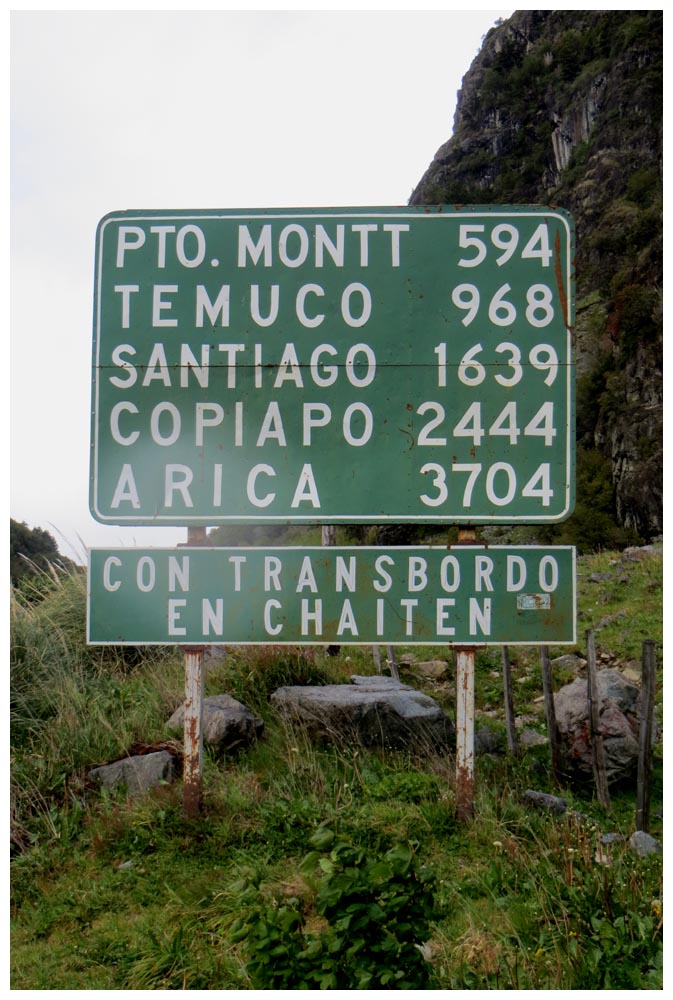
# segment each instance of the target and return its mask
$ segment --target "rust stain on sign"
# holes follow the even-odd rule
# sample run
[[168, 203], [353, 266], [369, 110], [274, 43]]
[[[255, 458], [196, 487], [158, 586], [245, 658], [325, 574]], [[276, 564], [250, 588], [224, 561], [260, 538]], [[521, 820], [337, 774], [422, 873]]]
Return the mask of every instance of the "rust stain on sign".
[[558, 292], [563, 312], [564, 319], [566, 326], [570, 326], [570, 320], [568, 306], [568, 297], [567, 290], [564, 283], [563, 270], [563, 261], [561, 251], [561, 242], [560, 233], [557, 229], [555, 236], [554, 243], [555, 274]]
[[541, 594], [521, 594], [517, 596], [517, 610], [551, 610], [551, 594], [547, 593]]

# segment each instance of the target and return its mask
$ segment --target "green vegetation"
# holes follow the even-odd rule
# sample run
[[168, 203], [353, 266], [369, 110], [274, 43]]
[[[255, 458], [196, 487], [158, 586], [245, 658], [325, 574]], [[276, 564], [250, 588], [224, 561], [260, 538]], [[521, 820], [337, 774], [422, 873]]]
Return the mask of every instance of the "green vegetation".
[[[662, 532], [662, 364], [663, 210], [662, 149], [663, 37], [661, 11], [582, 11], [518, 11], [501, 27], [492, 31], [465, 79], [456, 115], [455, 133], [412, 196], [412, 204], [544, 204], [566, 208], [575, 220], [577, 300], [577, 442], [584, 450], [585, 472], [603, 462], [597, 487], [578, 467], [578, 514], [562, 526], [562, 535], [588, 552], [598, 546], [627, 544], [626, 525], [648, 540]], [[597, 492], [601, 495], [597, 525], [589, 523]], [[613, 484], [609, 501], [604, 489], [606, 474]]]
[[12, 583], [17, 587], [23, 579], [29, 580], [29, 588], [34, 590], [38, 581], [44, 577], [44, 571], [50, 573], [52, 565], [58, 568], [73, 568], [73, 562], [59, 554], [57, 543], [50, 533], [40, 528], [31, 529], [23, 522], [18, 522], [10, 518], [10, 574]]
[[[633, 789], [614, 788], [612, 815], [603, 813], [590, 791], [560, 790], [575, 812], [560, 818], [533, 811], [521, 801], [525, 788], [554, 791], [546, 746], [524, 749], [519, 758], [480, 756], [477, 760], [475, 821], [462, 825], [455, 820], [455, 761], [438, 753], [373, 752], [350, 745], [316, 747], [300, 729], [282, 725], [269, 706], [268, 694], [279, 684], [347, 681], [351, 673], [373, 673], [372, 653], [363, 647], [329, 658], [322, 649], [240, 648], [207, 670], [207, 694], [228, 691], [265, 719], [265, 738], [235, 759], [205, 754], [203, 816], [192, 822], [183, 817], [181, 782], [135, 798], [86, 786], [89, 768], [143, 747], [168, 745], [165, 721], [182, 696], [182, 662], [175, 652], [88, 648], [84, 645], [85, 581], [81, 574], [62, 575], [39, 587], [39, 596], [14, 591], [11, 618], [12, 692], [12, 988], [20, 989], [277, 989], [281, 988], [594, 989], [662, 988], [662, 857], [638, 858], [622, 840], [602, 848], [609, 862], [597, 861], [600, 831], [633, 832], [635, 812]], [[584, 648], [584, 629], [593, 626], [602, 662], [638, 660], [643, 638], [661, 639], [661, 556], [652, 555], [636, 561], [608, 552], [582, 557], [579, 564], [579, 650]], [[539, 663], [536, 649], [511, 649], [515, 712], [544, 734]], [[500, 650], [479, 652], [476, 675], [477, 728], [503, 729]], [[424, 681], [420, 684], [453, 716], [453, 682]], [[661, 839], [661, 760], [657, 755], [651, 833]], [[448, 649], [413, 650], [419, 657], [451, 657]], [[572, 680], [572, 672], [556, 670], [555, 685]], [[419, 684], [412, 667], [402, 666], [403, 679]]]
[[[430, 938], [430, 920], [439, 913], [434, 906], [433, 875], [425, 866], [419, 867], [410, 846], [398, 845], [379, 857], [346, 842], [337, 842], [328, 855], [312, 852], [303, 860], [300, 871], [313, 879], [312, 890], [317, 921], [307, 926], [302, 898], [279, 899], [262, 888], [258, 880], [240, 883], [241, 897], [250, 901], [244, 915], [232, 924], [232, 940], [240, 942], [251, 956], [246, 968], [255, 989], [311, 988], [328, 989], [424, 989], [430, 986], [431, 967], [417, 944]], [[330, 829], [320, 828], [309, 842], [323, 849], [336, 838]]]

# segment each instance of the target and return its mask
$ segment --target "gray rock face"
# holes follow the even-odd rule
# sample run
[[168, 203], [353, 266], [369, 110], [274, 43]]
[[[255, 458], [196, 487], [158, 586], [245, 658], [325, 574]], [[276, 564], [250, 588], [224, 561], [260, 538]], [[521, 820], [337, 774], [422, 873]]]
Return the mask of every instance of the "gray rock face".
[[112, 763], [94, 768], [88, 774], [89, 779], [107, 788], [119, 785], [125, 786], [130, 794], [142, 793], [164, 782], [173, 782], [177, 776], [178, 766], [176, 758], [167, 751], [158, 751], [153, 753], [125, 758]]
[[[644, 82], [662, 57], [658, 11], [576, 11], [570, 24], [565, 10], [518, 10], [502, 24], [491, 30], [461, 84], [450, 140], [443, 144], [411, 197], [410, 205], [480, 203], [479, 192], [516, 191], [524, 204], [545, 204], [550, 195], [573, 214], [579, 238], [577, 251], [578, 301], [584, 300], [575, 327], [577, 373], [599, 375], [604, 344], [616, 322], [622, 336], [629, 326], [610, 300], [608, 276], [631, 266], [630, 279], [652, 303], [663, 279], [660, 234], [645, 236], [637, 252], [627, 239], [609, 260], [599, 247], [603, 232], [621, 209], [620, 193], [629, 178], [660, 159], [661, 116], [657, 106], [643, 94]], [[644, 337], [645, 317], [638, 328], [637, 345], [629, 356], [615, 341], [611, 350], [616, 376], [593, 408], [592, 427], [584, 426], [585, 439], [609, 461], [619, 521], [648, 539], [663, 532], [663, 384], [661, 311], [657, 305], [650, 336]], [[526, 84], [526, 98], [514, 107], [510, 95], [519, 88], [515, 74], [537, 57], [545, 69]], [[647, 43], [636, 44], [621, 30], [628, 15], [647, 25]], [[594, 47], [597, 37], [612, 38], [610, 58], [598, 64]], [[569, 69], [568, 59], [558, 57], [566, 44], [578, 56], [569, 80], [562, 80]], [[512, 182], [506, 175], [518, 159], [528, 178]], [[522, 161], [517, 145], [523, 133], [531, 137]], [[572, 157], [583, 147], [582, 163]], [[492, 74], [499, 74], [496, 92]]]
[[[263, 721], [255, 716], [242, 704], [227, 694], [205, 697], [203, 704], [203, 729], [204, 741], [212, 746], [219, 752], [232, 753], [243, 749], [262, 736], [264, 726]], [[182, 731], [184, 721], [184, 705], [180, 705], [169, 719], [167, 726], [173, 731]]]
[[455, 731], [451, 722], [432, 698], [389, 677], [352, 677], [352, 684], [280, 688], [271, 695], [271, 703], [284, 718], [302, 723], [313, 738], [333, 740], [355, 740], [363, 745], [401, 748], [415, 744], [443, 747], [454, 743]]
[[[615, 781], [630, 775], [637, 766], [639, 721], [639, 688], [628, 680], [615, 668], [597, 671], [597, 684], [600, 707], [599, 724], [604, 743], [608, 781]], [[587, 776], [592, 776], [592, 763], [586, 679], [578, 678], [554, 695], [555, 711], [566, 764], [570, 770], [576, 770]]]

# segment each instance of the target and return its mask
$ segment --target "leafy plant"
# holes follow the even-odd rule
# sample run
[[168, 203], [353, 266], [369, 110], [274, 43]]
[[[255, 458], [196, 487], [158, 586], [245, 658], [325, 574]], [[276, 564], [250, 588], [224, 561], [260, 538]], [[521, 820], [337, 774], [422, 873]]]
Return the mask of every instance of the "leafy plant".
[[[308, 874], [319, 874], [313, 919], [309, 925], [303, 908], [297, 898], [282, 902], [265, 895], [235, 927], [235, 938], [244, 941], [249, 956], [247, 971], [255, 988], [267, 989], [300, 988], [341, 989], [428, 989], [432, 971], [421, 948], [430, 935], [430, 922], [437, 914], [433, 891], [434, 877], [426, 867], [418, 865], [409, 845], [398, 844], [381, 857], [369, 856], [363, 848], [339, 840], [327, 856], [314, 852], [305, 859], [301, 869]], [[320, 844], [333, 838], [332, 832], [321, 828], [313, 841]]]
[[579, 956], [579, 949], [574, 949], [578, 955], [577, 988], [604, 989], [663, 988], [663, 947], [655, 918], [650, 914], [642, 915], [631, 910], [613, 919], [603, 916], [594, 915], [591, 919], [591, 932], [583, 953]]

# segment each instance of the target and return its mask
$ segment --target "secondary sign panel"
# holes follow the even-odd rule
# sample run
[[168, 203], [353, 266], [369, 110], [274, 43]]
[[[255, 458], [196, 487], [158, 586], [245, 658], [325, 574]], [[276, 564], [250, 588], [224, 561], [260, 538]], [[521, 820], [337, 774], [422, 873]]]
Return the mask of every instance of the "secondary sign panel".
[[112, 213], [100, 222], [97, 235], [94, 322], [90, 508], [102, 523], [194, 525], [233, 522], [548, 522], [566, 519], [574, 505], [573, 232], [570, 218], [559, 209], [466, 207]]
[[309, 644], [421, 644], [438, 645], [567, 644], [576, 642], [575, 548], [567, 546], [459, 546], [451, 547], [319, 547], [130, 549], [91, 549], [89, 565], [87, 641], [91, 644]]

